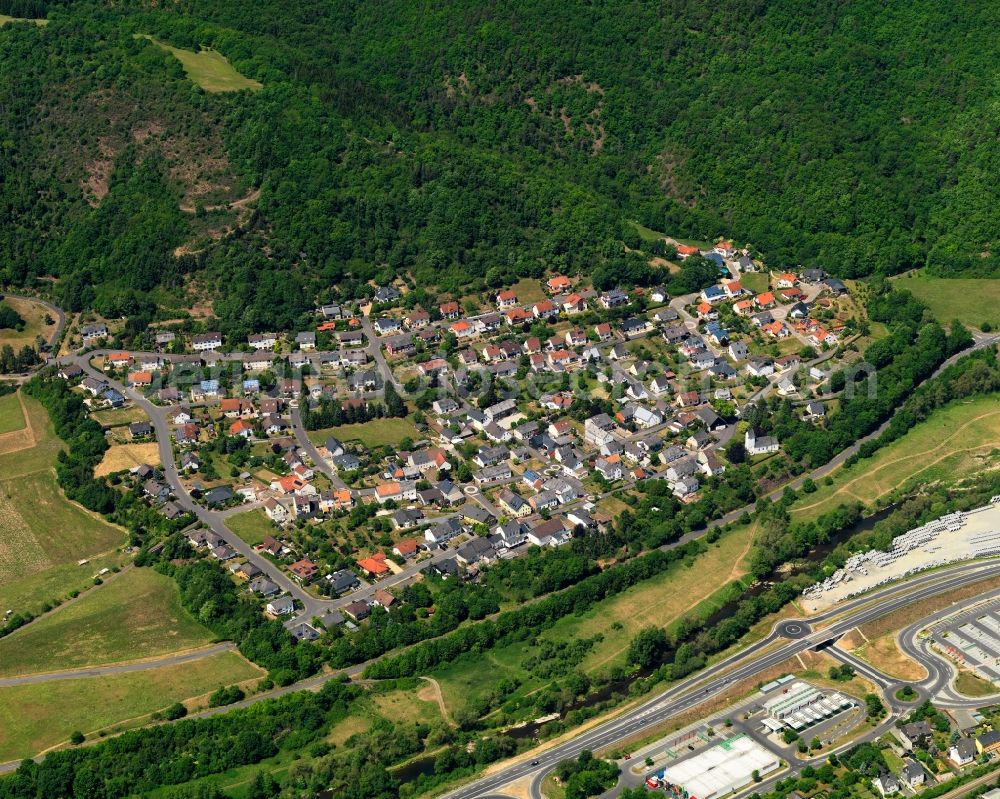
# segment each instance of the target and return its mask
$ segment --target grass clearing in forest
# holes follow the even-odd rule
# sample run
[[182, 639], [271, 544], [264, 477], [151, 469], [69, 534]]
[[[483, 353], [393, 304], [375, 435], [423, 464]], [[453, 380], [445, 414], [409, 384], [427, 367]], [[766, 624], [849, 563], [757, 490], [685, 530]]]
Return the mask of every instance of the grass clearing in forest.
[[109, 578], [107, 584], [95, 588], [70, 605], [42, 618], [11, 636], [0, 640], [0, 676], [8, 676], [62, 670], [149, 658], [206, 645], [214, 638], [210, 631], [199, 623], [181, 606], [177, 587], [171, 578], [148, 568], [133, 568]]
[[90, 738], [101, 730], [116, 731], [148, 723], [151, 712], [165, 709], [175, 702], [198, 698], [197, 707], [207, 705], [207, 695], [221, 686], [259, 679], [265, 672], [234, 652], [224, 652], [191, 662], [128, 673], [22, 685], [0, 688], [0, 760], [4, 761], [30, 757], [66, 742], [73, 731], [80, 730]]
[[239, 73], [221, 53], [211, 49], [203, 49], [196, 52], [191, 50], [178, 48], [162, 42], [151, 36], [142, 36], [175, 56], [182, 65], [189, 79], [206, 91], [211, 92], [223, 92], [245, 90], [258, 90], [262, 88], [262, 84]]
[[956, 318], [967, 326], [979, 328], [986, 322], [996, 329], [1000, 326], [1000, 279], [958, 278], [941, 278], [928, 275], [919, 270], [901, 275], [893, 281], [896, 288], [909, 290], [915, 297], [927, 305], [936, 319], [946, 325]]
[[43, 26], [47, 25], [49, 21], [47, 19], [37, 18], [27, 18], [15, 17], [3, 14], [0, 14], [0, 26], [14, 22], [29, 22], [39, 26]]

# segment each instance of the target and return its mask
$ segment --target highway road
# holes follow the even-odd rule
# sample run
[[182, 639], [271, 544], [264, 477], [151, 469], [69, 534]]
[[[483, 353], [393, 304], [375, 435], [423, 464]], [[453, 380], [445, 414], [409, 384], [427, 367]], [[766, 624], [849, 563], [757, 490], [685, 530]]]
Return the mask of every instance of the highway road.
[[[663, 722], [716, 696], [725, 693], [730, 685], [749, 679], [805, 650], [842, 635], [853, 628], [893, 612], [908, 605], [967, 584], [971, 580], [998, 573], [996, 562], [978, 562], [926, 574], [855, 599], [805, 621], [786, 621], [777, 625], [770, 635], [711, 667], [708, 671], [690, 677], [618, 717], [537, 754], [536, 763], [519, 761], [489, 777], [482, 778], [447, 794], [448, 799], [475, 799], [492, 795], [510, 782], [531, 775], [534, 784], [539, 785], [543, 777], [562, 760], [577, 757], [583, 749], [598, 750], [614, 746], [640, 733], [648, 726]], [[799, 636], [770, 651], [766, 650], [783, 638], [782, 631], [790, 625], [799, 625], [791, 634]], [[815, 626], [825, 623], [827, 627], [815, 632]]]

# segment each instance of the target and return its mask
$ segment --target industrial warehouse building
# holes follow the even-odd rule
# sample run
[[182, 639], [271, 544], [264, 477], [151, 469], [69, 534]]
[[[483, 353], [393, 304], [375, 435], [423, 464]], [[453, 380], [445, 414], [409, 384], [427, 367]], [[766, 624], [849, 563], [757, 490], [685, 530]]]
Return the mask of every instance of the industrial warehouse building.
[[764, 709], [770, 720], [779, 724], [765, 722], [765, 726], [776, 731], [783, 725], [798, 731], [804, 729], [854, 706], [854, 702], [838, 693], [827, 695], [807, 683], [794, 681], [783, 693], [764, 703]]
[[701, 753], [664, 770], [663, 779], [672, 785], [680, 786], [691, 799], [717, 799], [751, 783], [755, 770], [762, 778], [781, 767], [777, 756], [744, 734], [739, 734], [708, 749]]

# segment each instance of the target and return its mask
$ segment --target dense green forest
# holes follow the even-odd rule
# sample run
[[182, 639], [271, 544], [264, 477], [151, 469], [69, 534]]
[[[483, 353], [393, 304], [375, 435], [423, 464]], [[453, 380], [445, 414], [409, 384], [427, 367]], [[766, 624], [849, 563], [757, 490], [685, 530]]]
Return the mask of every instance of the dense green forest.
[[[0, 13], [49, 16], [48, 26], [7, 24], [0, 31], [0, 262], [0, 283], [39, 287], [38, 277], [59, 276], [50, 293], [66, 307], [136, 316], [211, 299], [227, 331], [287, 327], [301, 321], [316, 299], [366, 292], [365, 281], [409, 273], [418, 284], [454, 290], [482, 287], [550, 269], [624, 274], [641, 281], [645, 264], [621, 246], [636, 236], [628, 219], [678, 235], [707, 239], [725, 235], [751, 245], [775, 265], [816, 264], [848, 277], [928, 265], [939, 274], [995, 274], [1000, 268], [995, 246], [999, 113], [988, 71], [996, 60], [998, 9], [988, 4], [958, 7], [924, 0], [850, 3], [669, 0], [657, 3], [382, 2], [233, 3], [229, 0], [181, 0], [170, 5], [3, 0]], [[150, 34], [181, 48], [214, 47], [264, 89], [212, 95], [193, 85], [174, 57], [137, 34]], [[243, 215], [227, 203], [254, 195]]]

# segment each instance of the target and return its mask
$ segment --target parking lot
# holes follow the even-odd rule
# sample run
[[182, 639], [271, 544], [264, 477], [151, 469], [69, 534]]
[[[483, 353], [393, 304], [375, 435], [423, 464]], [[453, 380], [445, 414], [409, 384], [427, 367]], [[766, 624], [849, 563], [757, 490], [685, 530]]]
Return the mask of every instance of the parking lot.
[[968, 668], [980, 676], [996, 684], [1000, 684], [1000, 602], [993, 602], [943, 620], [930, 629], [930, 635], [933, 645], [961, 666]]

